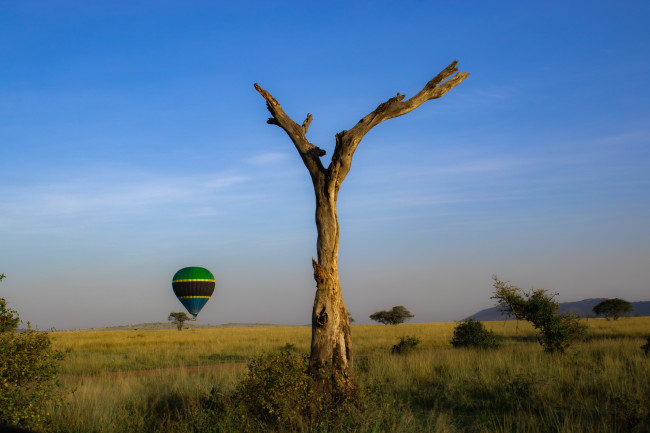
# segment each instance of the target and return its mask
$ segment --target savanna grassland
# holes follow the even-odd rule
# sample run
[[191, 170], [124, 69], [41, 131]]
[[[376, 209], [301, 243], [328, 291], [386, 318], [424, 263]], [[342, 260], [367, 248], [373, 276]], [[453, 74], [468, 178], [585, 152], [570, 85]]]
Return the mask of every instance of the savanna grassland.
[[[326, 419], [281, 418], [282, 414], [272, 414], [268, 423], [244, 410], [237, 393], [247, 373], [247, 361], [265, 353], [282, 352], [300, 360], [299, 354], [308, 352], [311, 330], [307, 327], [206, 328], [185, 330], [69, 331], [51, 333], [55, 347], [65, 354], [60, 377], [66, 393], [63, 405], [51, 408], [53, 432], [205, 432], [280, 431], [435, 432], [650, 432], [650, 358], [640, 349], [650, 331], [650, 317], [636, 317], [613, 321], [590, 319], [587, 339], [573, 344], [565, 354], [545, 354], [535, 339], [535, 332], [526, 322], [485, 322], [486, 327], [505, 339], [502, 347], [496, 350], [456, 349], [449, 344], [456, 323], [353, 326], [353, 342], [356, 355], [355, 366], [360, 391], [355, 401], [346, 403]], [[404, 336], [418, 337], [420, 344], [406, 355], [391, 355], [391, 348]], [[298, 391], [287, 390], [286, 401], [295, 401]], [[287, 387], [299, 387], [287, 379]]]

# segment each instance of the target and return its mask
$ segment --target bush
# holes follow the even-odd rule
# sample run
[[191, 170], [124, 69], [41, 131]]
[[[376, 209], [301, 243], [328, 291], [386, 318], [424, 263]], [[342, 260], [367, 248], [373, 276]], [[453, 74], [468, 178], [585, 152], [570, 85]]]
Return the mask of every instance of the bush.
[[509, 315], [513, 315], [516, 319], [529, 321], [539, 332], [537, 338], [544, 351], [549, 353], [564, 352], [569, 346], [572, 341], [582, 338], [586, 332], [587, 326], [581, 322], [579, 316], [572, 314], [558, 314], [559, 302], [554, 299], [558, 294], [544, 289], [534, 289], [529, 292], [525, 292], [520, 288], [509, 283], [500, 281], [497, 277], [493, 276], [495, 291], [491, 299], [496, 299], [499, 311]]
[[310, 386], [310, 378], [308, 372], [308, 359], [306, 355], [293, 354], [288, 349], [278, 352], [262, 355], [252, 360], [248, 366], [248, 372], [237, 388], [234, 398], [236, 402], [244, 406], [249, 414], [253, 416], [257, 421], [276, 426], [281, 429], [288, 430], [299, 428], [308, 422], [313, 393]]
[[[45, 333], [32, 330], [28, 322], [28, 329], [21, 332], [16, 332], [21, 321], [17, 312], [9, 308], [5, 299], [0, 297], [0, 424], [15, 425], [30, 429], [40, 429], [49, 421], [49, 415], [46, 411], [47, 404], [52, 401], [61, 402], [61, 395], [58, 389], [60, 385], [57, 377], [59, 362], [63, 354], [52, 349], [49, 336]], [[0, 281], [6, 278], [4, 274], [0, 274]]]
[[16, 311], [8, 308], [5, 298], [0, 298], [0, 333], [12, 332], [19, 326], [20, 320]]
[[564, 353], [571, 343], [583, 339], [587, 330], [587, 325], [583, 323], [578, 315], [569, 313], [567, 314], [554, 314], [546, 316], [538, 322], [531, 321], [534, 327], [540, 331], [537, 337], [538, 341], [545, 351], [551, 353]]
[[[293, 354], [289, 344], [279, 351], [261, 355], [251, 361], [248, 366], [248, 371], [231, 396], [221, 396], [220, 401], [225, 402], [237, 408], [242, 419], [247, 421], [236, 431], [340, 431], [340, 424], [360, 422], [354, 420], [367, 402], [365, 400], [368, 394], [361, 389], [355, 389], [354, 392], [331, 399], [326, 396], [318, 394], [313, 386], [315, 381], [309, 371], [309, 357], [305, 354]], [[332, 370], [327, 367], [316, 373], [322, 375], [332, 374]], [[222, 404], [213, 399], [212, 407]]]
[[49, 421], [49, 413], [45, 410], [50, 401], [61, 402], [60, 385], [57, 378], [59, 361], [62, 357], [62, 353], [52, 349], [50, 339], [47, 333], [38, 332], [29, 328], [25, 331], [19, 332], [0, 332], [0, 424], [14, 425], [30, 429], [40, 429]]
[[[307, 384], [307, 358], [293, 355], [283, 350], [256, 358], [249, 366], [249, 372], [233, 393], [216, 388], [191, 408], [185, 420], [186, 425], [174, 431], [185, 431], [194, 433], [237, 432], [247, 433], [276, 432], [322, 432], [423, 431], [416, 428], [401, 429], [403, 420], [414, 421], [409, 412], [403, 417], [403, 406], [383, 381], [374, 379], [365, 387], [359, 386], [354, 393], [336, 401], [325, 402], [309, 391], [299, 397], [290, 395], [294, 391], [287, 382], [284, 387], [272, 385], [293, 371], [301, 378], [300, 383]], [[258, 399], [258, 392], [266, 393], [266, 385], [275, 388], [274, 397], [270, 399], [268, 394]], [[275, 403], [271, 405], [274, 415], [260, 408], [271, 400]]]
[[491, 331], [487, 330], [481, 322], [470, 318], [464, 322], [460, 323], [455, 327], [453, 337], [450, 343], [455, 347], [473, 347], [486, 349], [491, 348], [496, 348], [500, 346], [501, 342], [497, 336]]
[[400, 338], [400, 342], [392, 347], [391, 353], [394, 354], [402, 354], [400, 355], [406, 354], [416, 347], [421, 341], [416, 337], [412, 337], [406, 336]]

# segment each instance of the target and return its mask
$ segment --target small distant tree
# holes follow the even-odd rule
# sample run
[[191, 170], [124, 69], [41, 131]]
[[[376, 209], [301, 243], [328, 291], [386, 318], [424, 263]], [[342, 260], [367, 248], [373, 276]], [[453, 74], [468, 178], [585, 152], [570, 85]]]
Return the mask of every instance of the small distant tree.
[[632, 313], [633, 309], [633, 305], [629, 302], [625, 300], [618, 298], [612, 298], [601, 302], [593, 307], [593, 312], [598, 316], [604, 316], [608, 321], [611, 317], [615, 320], [624, 315], [628, 315]]
[[178, 331], [182, 330], [185, 322], [192, 319], [184, 312], [171, 312], [168, 317], [168, 321], [172, 322], [173, 323], [177, 326]]
[[373, 320], [383, 324], [388, 324], [395, 325], [403, 323], [408, 319], [414, 317], [414, 315], [410, 313], [410, 311], [403, 306], [394, 306], [391, 310], [385, 311], [379, 311], [372, 314], [369, 317]]
[[464, 322], [460, 323], [455, 327], [452, 340], [450, 342], [455, 347], [473, 347], [485, 349], [492, 348], [496, 348], [500, 346], [501, 342], [493, 331], [486, 329], [482, 322], [470, 318]]
[[495, 291], [490, 299], [496, 299], [498, 310], [505, 314], [512, 315], [517, 319], [529, 321], [539, 333], [537, 337], [538, 341], [545, 351], [551, 353], [558, 352], [562, 353], [568, 348], [571, 342], [583, 336], [586, 331], [586, 327], [575, 314], [558, 314], [559, 304], [555, 299], [557, 292], [550, 292], [545, 289], [533, 289], [527, 292], [507, 282], [500, 281], [496, 275], [493, 278]]

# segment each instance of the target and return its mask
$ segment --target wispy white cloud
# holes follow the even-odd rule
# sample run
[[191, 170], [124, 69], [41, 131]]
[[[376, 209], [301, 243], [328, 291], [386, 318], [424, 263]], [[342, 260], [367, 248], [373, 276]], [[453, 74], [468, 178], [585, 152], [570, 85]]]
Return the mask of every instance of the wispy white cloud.
[[30, 224], [42, 226], [55, 221], [73, 220], [81, 218], [105, 219], [128, 215], [146, 214], [153, 211], [159, 211], [161, 207], [181, 204], [186, 205], [196, 204], [195, 209], [200, 213], [206, 213], [206, 204], [232, 199], [236, 194], [233, 190], [239, 185], [250, 179], [245, 176], [222, 174], [176, 176], [116, 172], [108, 175], [96, 176], [89, 174], [76, 179], [26, 186], [4, 187], [1, 192], [3, 199], [0, 203], [0, 228], [24, 227]]

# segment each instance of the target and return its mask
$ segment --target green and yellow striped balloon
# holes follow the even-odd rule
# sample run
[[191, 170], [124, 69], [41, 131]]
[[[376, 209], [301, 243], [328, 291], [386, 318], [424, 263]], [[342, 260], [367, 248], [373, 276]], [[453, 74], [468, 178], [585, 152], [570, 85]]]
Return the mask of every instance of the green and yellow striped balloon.
[[196, 317], [213, 293], [215, 288], [215, 280], [213, 274], [207, 269], [200, 267], [185, 267], [176, 272], [172, 280], [172, 286], [174, 293], [190, 314]]

